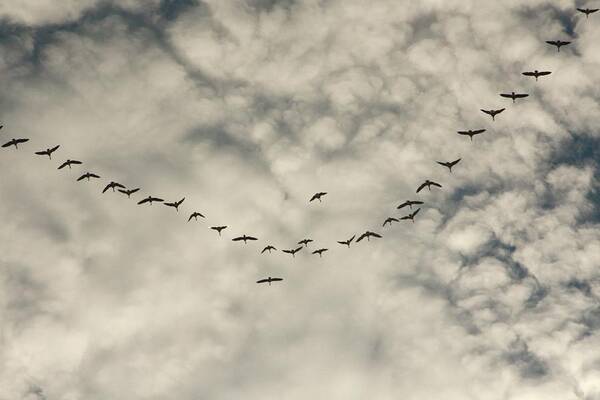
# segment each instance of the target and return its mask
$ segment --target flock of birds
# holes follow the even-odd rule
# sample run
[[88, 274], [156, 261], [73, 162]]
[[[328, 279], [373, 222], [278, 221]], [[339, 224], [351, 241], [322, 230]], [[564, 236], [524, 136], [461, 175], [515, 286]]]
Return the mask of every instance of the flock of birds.
[[[410, 212], [402, 217], [387, 217], [381, 227], [391, 226], [393, 222], [409, 220], [413, 223], [424, 202], [419, 200], [408, 200], [397, 206], [398, 210], [409, 208]], [[160, 203], [173, 208], [178, 212], [181, 205], [185, 201], [185, 197], [177, 201], [168, 202], [161, 198], [149, 195], [137, 202], [138, 205]], [[369, 242], [371, 238], [382, 238], [381, 234], [367, 230], [358, 237], [354, 235], [346, 240], [337, 241], [340, 245], [350, 247], [352, 243], [358, 243], [365, 239]], [[140, 190], [140, 188], [129, 188], [115, 181], [111, 181], [103, 188], [102, 193], [107, 192], [110, 188], [113, 192], [117, 190], [129, 198]], [[306, 238], [297, 242], [297, 246], [291, 249], [282, 249], [283, 253], [289, 254], [293, 257], [303, 249], [307, 249], [313, 239]], [[441, 184], [427, 179], [415, 189], [417, 194], [426, 188], [430, 191], [432, 187], [442, 188]], [[511, 99], [514, 104], [517, 99], [527, 98], [530, 94], [511, 91], [510, 93], [500, 93], [501, 97]], [[14, 146], [15, 149], [19, 149], [19, 145], [28, 142], [29, 138], [13, 138], [1, 146], [7, 148]], [[523, 72], [523, 76], [534, 77], [537, 82], [540, 77], [550, 75], [552, 71], [541, 71], [536, 70]], [[46, 156], [52, 161], [52, 156], [61, 146], [57, 145], [34, 153], [38, 156]], [[459, 135], [468, 136], [472, 142], [473, 137], [485, 133], [486, 129], [456, 131]], [[59, 171], [67, 166], [70, 170], [74, 165], [82, 165], [83, 161], [68, 159], [58, 166]], [[452, 174], [452, 168], [460, 162], [461, 158], [451, 161], [436, 161], [436, 163], [447, 168]], [[97, 179], [101, 179], [100, 175], [90, 172], [86, 172], [76, 179], [79, 181]], [[484, 114], [490, 115], [494, 122], [497, 115], [503, 112], [506, 108], [481, 110]], [[256, 237], [244, 234], [240, 236], [230, 239], [235, 242], [258, 241]], [[556, 46], [558, 53], [561, 47], [569, 45], [571, 41], [551, 40], [545, 43]], [[309, 204], [317, 199], [320, 203], [327, 192], [317, 192], [309, 200]], [[195, 211], [189, 215], [188, 222], [193, 219], [196, 221], [200, 218], [207, 218], [202, 213]], [[586, 18], [591, 14], [596, 12], [600, 9], [577, 8], [578, 11], [585, 14]], [[261, 279], [257, 283], [269, 283], [282, 281], [282, 278], [274, 278], [270, 277]], [[221, 236], [227, 225], [209, 226]], [[277, 251], [277, 248], [270, 244], [262, 249], [261, 253]], [[329, 248], [317, 248], [311, 254], [322, 256]], [[413, 210], [413, 206], [419, 207]], [[0, 125], [1, 130], [4, 125]]]

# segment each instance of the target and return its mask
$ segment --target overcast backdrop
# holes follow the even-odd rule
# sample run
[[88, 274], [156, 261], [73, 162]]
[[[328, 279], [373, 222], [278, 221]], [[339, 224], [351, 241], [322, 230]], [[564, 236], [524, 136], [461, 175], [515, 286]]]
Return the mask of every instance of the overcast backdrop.
[[[598, 161], [600, 157], [600, 14], [586, 18], [574, 8], [600, 6], [600, 2], [529, 0], [484, 1], [478, 0], [121, 0], [2, 0], [0, 10], [0, 139], [28, 137], [28, 144], [0, 151], [0, 400], [211, 399], [322, 399], [327, 400], [600, 399], [600, 198]], [[382, 227], [383, 219], [408, 213], [395, 207], [409, 198], [426, 202], [414, 221]], [[330, 248], [321, 258], [303, 249], [295, 258], [280, 252], [260, 255], [262, 247], [292, 248], [305, 236], [315, 240], [308, 249]], [[150, 194], [171, 201], [186, 197], [179, 212], [159, 204], [139, 206], [135, 203]], [[142, 189], [129, 200], [122, 193], [100, 192], [110, 180]], [[385, 237], [353, 244], [349, 249], [336, 243], [371, 229]], [[425, 178], [440, 182], [444, 188], [414, 193]], [[520, 72], [535, 69], [553, 71], [537, 83]], [[531, 94], [515, 104], [497, 94], [513, 91]], [[487, 128], [471, 142], [456, 130]], [[463, 158], [451, 173], [434, 162]], [[86, 170], [101, 175], [100, 181], [75, 182]], [[60, 144], [52, 160], [32, 153]], [[243, 234], [257, 236], [258, 242], [234, 243], [230, 238]], [[478, 110], [507, 107], [494, 121]], [[271, 286], [254, 283], [267, 275], [285, 279]], [[68, 158], [84, 161], [84, 165], [56, 170]], [[573, 40], [559, 52], [545, 40]], [[317, 191], [328, 191], [322, 203], [307, 201]], [[202, 212], [207, 218], [187, 223], [192, 211]], [[208, 227], [228, 224], [221, 238]]]

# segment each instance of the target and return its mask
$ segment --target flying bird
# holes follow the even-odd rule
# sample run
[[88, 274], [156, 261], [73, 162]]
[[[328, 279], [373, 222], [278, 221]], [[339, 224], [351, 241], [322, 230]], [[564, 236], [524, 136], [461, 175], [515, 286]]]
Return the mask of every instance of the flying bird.
[[355, 235], [353, 236], [349, 239], [345, 241], [338, 241], [338, 243], [343, 245], [347, 245], [349, 249], [351, 243], [354, 239], [357, 236]]
[[527, 94], [521, 94], [515, 93], [514, 91], [510, 93], [501, 93], [500, 96], [503, 97], [507, 98], [511, 98], [514, 104], [517, 98], [524, 98], [530, 96]]
[[140, 189], [141, 188], [137, 188], [135, 189], [119, 189], [119, 193], [120, 192], [127, 195], [128, 197], [129, 199], [132, 193], [133, 194], [139, 191]]
[[206, 217], [202, 214], [198, 212], [193, 212], [189, 217], [188, 222], [190, 222], [193, 217], [197, 222], [197, 217], [205, 218]]
[[551, 72], [549, 71], [541, 71], [535, 70], [531, 72], [523, 72], [522, 74], [525, 76], [531, 76], [535, 77], [535, 80], [538, 81], [538, 78], [541, 76], [545, 76], [551, 74]]
[[248, 236], [244, 234], [243, 236], [237, 237], [232, 239], [232, 241], [244, 241], [244, 244], [246, 244], [248, 240], [253, 241], [259, 240], [258, 239], [254, 237]]
[[598, 11], [600, 9], [593, 9], [585, 8], [587, 9], [577, 8], [577, 10], [585, 14], [587, 19], [590, 14], [591, 14]]
[[57, 150], [60, 146], [61, 145], [56, 145], [55, 147], [46, 149], [47, 150], [35, 152], [35, 154], [40, 155], [47, 155], [51, 160], [51, 154]]
[[115, 188], [121, 188], [125, 189], [125, 186], [116, 182], [112, 181], [103, 189], [102, 193], [105, 193], [108, 189], [112, 189], [113, 192], [115, 192]]
[[269, 251], [270, 254], [272, 250], [277, 250], [274, 246], [270, 245], [269, 245], [265, 247], [261, 252], [262, 255], [265, 251]]
[[418, 213], [420, 210], [420, 208], [419, 208], [412, 213], [406, 216], [400, 218], [400, 220], [411, 220], [414, 224], [414, 218]]
[[452, 167], [454, 166], [461, 161], [461, 158], [460, 158], [450, 162], [444, 162], [436, 161], [436, 163], [437, 163], [450, 169], [449, 170], [451, 173], [452, 171]]
[[285, 250], [281, 250], [285, 253], [290, 254], [295, 258], [295, 253], [296, 253], [301, 250], [302, 250], [303, 247], [301, 245], [300, 247], [293, 249]]
[[262, 279], [257, 281], [256, 283], [258, 284], [268, 282], [270, 287], [272, 281], [273, 282], [281, 281], [284, 279], [280, 278], [276, 278], [268, 277], [269, 278]]
[[302, 244], [306, 247], [309, 245], [307, 244], [314, 241], [311, 239], [304, 239], [300, 241], [299, 240], [298, 244]]
[[66, 161], [57, 168], [59, 170], [67, 166], [71, 169], [71, 165], [80, 165], [83, 163], [80, 161], [67, 159], [69, 160]]
[[399, 222], [398, 219], [392, 217], [388, 217], [384, 222], [382, 226], [385, 227], [387, 223], [388, 224], [391, 226], [392, 224], [392, 222]]
[[458, 134], [463, 135], [469, 136], [471, 141], [473, 140], [473, 136], [480, 134], [486, 131], [486, 129], [480, 129], [476, 130], [460, 131], [457, 131]]
[[503, 109], [491, 110], [489, 110], [481, 109], [482, 112], [491, 116], [494, 122], [495, 120], [495, 116], [499, 114], [505, 110], [505, 108], [501, 108]]
[[360, 242], [362, 239], [367, 238], [368, 241], [370, 241], [370, 237], [381, 238], [383, 237], [381, 235], [374, 232], [368, 231], [367, 231], [361, 235], [357, 240], [357, 242]]
[[218, 235], [221, 236], [221, 231], [227, 228], [227, 226], [214, 226], [212, 227], [209, 228], [216, 231], [220, 234]]
[[139, 205], [146, 203], [152, 204], [152, 202], [163, 202], [164, 200], [162, 199], [150, 196], [148, 196], [148, 197], [142, 200], [137, 203]]
[[184, 202], [185, 198], [185, 197], [180, 200], [175, 202], [164, 203], [165, 206], [167, 206], [175, 208], [178, 213], [178, 207]]
[[563, 46], [570, 44], [572, 42], [568, 41], [555, 40], [553, 41], [546, 41], [547, 44], [553, 45], [557, 47], [557, 51], [560, 52], [560, 47]]
[[405, 206], [409, 206], [409, 207], [412, 211], [412, 206], [414, 205], [418, 205], [425, 204], [421, 201], [416, 201], [408, 200], [398, 206], [397, 209], [401, 209], [405, 207]]
[[443, 186], [438, 183], [434, 182], [435, 181], [426, 180], [425, 182], [420, 185], [416, 191], [416, 193], [419, 193], [422, 189], [426, 187], [430, 190], [431, 190], [431, 186], [436, 186], [440, 188]]
[[90, 181], [90, 178], [96, 178], [96, 179], [100, 178], [100, 176], [96, 174], [88, 172], [87, 172], [81, 176], [76, 180], [79, 181], [86, 179], [89, 181]]
[[310, 202], [311, 202], [316, 199], [320, 201], [318, 202], [321, 202], [321, 197], [325, 196], [328, 193], [326, 192], [319, 192], [315, 194], [314, 194], [309, 201]]
[[326, 248], [322, 248], [317, 250], [316, 250], [311, 253], [314, 254], [319, 254], [320, 257], [322, 257], [322, 253], [323, 253], [329, 250]]
[[13, 138], [8, 142], [2, 145], [2, 147], [6, 148], [14, 145], [17, 150], [18, 148], [18, 144], [24, 143], [30, 140], [26, 138], [21, 138], [17, 139]]

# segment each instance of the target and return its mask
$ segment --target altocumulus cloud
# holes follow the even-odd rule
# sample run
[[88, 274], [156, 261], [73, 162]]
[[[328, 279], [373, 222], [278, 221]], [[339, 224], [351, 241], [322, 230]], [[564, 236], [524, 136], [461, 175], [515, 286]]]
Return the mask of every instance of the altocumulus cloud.
[[[26, 136], [32, 140], [18, 151], [4, 149], [1, 154], [0, 261], [0, 399], [7, 399], [349, 399], [542, 399], [600, 399], [600, 273], [600, 247], [597, 163], [600, 61], [600, 19], [577, 14], [573, 1], [512, 0], [500, 2], [454, 1], [255, 0], [71, 1], [8, 1], [0, 4], [0, 104], [3, 138]], [[169, 201], [187, 197], [179, 214], [164, 206], [141, 207], [117, 193], [100, 193], [103, 184], [74, 181], [87, 170]], [[403, 200], [418, 197], [426, 202], [415, 221], [383, 228], [381, 224]], [[284, 254], [259, 255], [266, 244], [289, 249], [306, 236], [330, 250], [322, 259], [303, 250], [294, 258]], [[384, 238], [346, 248], [334, 243], [369, 229], [383, 233]], [[530, 97], [513, 105], [497, 93], [514, 91], [530, 92]], [[444, 188], [414, 195], [424, 178], [441, 182]], [[233, 234], [256, 235], [261, 241], [246, 246], [229, 241]], [[520, 73], [543, 68], [554, 72], [536, 83]], [[57, 171], [57, 164], [68, 157], [85, 161], [82, 167]], [[257, 288], [255, 279], [282, 275], [283, 284]], [[52, 162], [31, 153], [61, 143]], [[574, 42], [559, 53], [543, 42], [560, 38]], [[494, 123], [478, 109], [508, 108]], [[486, 128], [472, 143], [456, 130]], [[308, 197], [321, 189], [329, 193], [322, 204], [308, 203]], [[452, 174], [435, 163], [462, 157]], [[207, 215], [206, 221], [186, 223], [188, 213], [197, 210]], [[221, 239], [207, 227], [229, 225]]]

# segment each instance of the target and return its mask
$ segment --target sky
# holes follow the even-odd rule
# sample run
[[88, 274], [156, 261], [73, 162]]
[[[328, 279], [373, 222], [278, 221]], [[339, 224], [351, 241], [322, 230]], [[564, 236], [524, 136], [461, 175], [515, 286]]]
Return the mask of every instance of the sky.
[[[479, 0], [120, 0], [3, 0], [0, 11], [0, 139], [30, 138], [17, 149], [0, 147], [0, 400], [207, 399], [441, 399], [456, 400], [600, 399], [600, 189], [598, 116], [600, 112], [600, 13], [586, 18], [575, 7], [600, 7], [600, 2], [532, 0], [483, 1]], [[384, 218], [405, 216], [409, 210], [395, 208], [407, 199], [424, 201], [414, 223], [403, 221], [382, 228]], [[306, 237], [315, 241], [293, 257], [280, 251], [260, 254], [266, 245], [289, 250]], [[149, 194], [172, 202], [186, 197], [178, 211], [160, 204], [136, 205]], [[112, 180], [141, 190], [130, 198], [102, 188]], [[336, 243], [368, 230], [384, 237], [345, 246]], [[538, 81], [520, 74], [533, 69], [553, 71]], [[514, 103], [498, 94], [512, 91], [530, 94]], [[487, 129], [471, 142], [457, 130]], [[479, 109], [506, 109], [494, 122]], [[414, 193], [426, 178], [443, 186]], [[230, 239], [245, 233], [259, 239], [245, 245]], [[451, 172], [435, 162], [462, 158]], [[98, 181], [75, 181], [87, 171], [101, 175]], [[33, 153], [60, 144], [51, 159]], [[573, 41], [559, 52], [545, 40]], [[82, 160], [83, 165], [57, 170], [66, 159]], [[270, 286], [255, 281], [270, 276], [285, 279]], [[321, 202], [308, 200], [319, 191], [328, 192]], [[227, 224], [222, 237], [208, 227]], [[320, 258], [310, 252], [321, 247], [330, 249]], [[194, 210], [207, 216], [187, 222]]]

